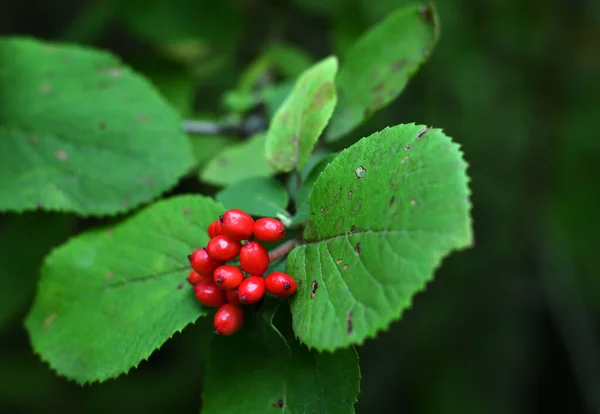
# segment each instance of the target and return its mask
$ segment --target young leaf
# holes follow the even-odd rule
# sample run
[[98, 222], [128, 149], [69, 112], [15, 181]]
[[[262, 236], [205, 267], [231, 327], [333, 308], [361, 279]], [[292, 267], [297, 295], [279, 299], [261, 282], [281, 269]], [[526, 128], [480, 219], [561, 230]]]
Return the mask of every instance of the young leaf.
[[71, 45], [49, 44], [26, 38], [5, 38], [0, 41], [0, 60], [4, 62], [0, 75], [0, 210], [20, 211], [41, 208], [74, 212], [86, 215], [99, 215], [123, 212], [150, 200], [172, 187], [193, 164], [193, 157], [187, 137], [180, 130], [178, 115], [147, 81], [106, 53]]
[[439, 34], [438, 20], [434, 7], [431, 3], [425, 6], [414, 5], [397, 10], [362, 36], [350, 50], [342, 63], [336, 82], [339, 102], [333, 115], [326, 134], [326, 141], [333, 141], [339, 139], [359, 125], [373, 113], [386, 106], [402, 92], [409, 79], [428, 58], [437, 41]]
[[294, 169], [301, 169], [307, 161], [310, 154], [319, 137], [325, 128], [333, 112], [337, 100], [334, 81], [338, 66], [337, 58], [332, 56], [317, 63], [307, 70], [299, 77], [290, 94], [279, 108], [274, 116], [269, 129], [265, 148], [268, 161], [278, 171], [288, 172]]
[[213, 341], [210, 358], [205, 376], [202, 414], [253, 413], [354, 413], [354, 407], [359, 389], [360, 376], [357, 355], [354, 348], [344, 349], [332, 354], [310, 351], [295, 340], [288, 340], [292, 350], [291, 356], [271, 353], [269, 348], [255, 341], [242, 329], [232, 337], [218, 337]]
[[472, 236], [467, 168], [458, 146], [440, 130], [409, 124], [387, 128], [359, 141], [336, 157], [317, 179], [311, 196], [310, 220], [304, 234], [307, 243], [292, 251], [287, 262], [287, 272], [303, 282], [291, 302], [294, 331], [302, 342], [319, 350], [331, 350], [362, 342], [386, 327], [409, 307], [413, 296], [424, 288], [445, 256], [454, 250], [466, 248], [472, 244]]
[[174, 334], [207, 312], [197, 302], [186, 280], [190, 268], [186, 255], [208, 243], [207, 225], [225, 210], [212, 200], [201, 196], [180, 196], [156, 203], [111, 229], [91, 231], [74, 238], [50, 254], [45, 261], [36, 298], [26, 322], [34, 350], [59, 373], [82, 383], [107, 380], [125, 372], [137, 365]]
[[260, 177], [257, 177], [238, 182], [227, 187], [216, 195], [216, 199], [227, 209], [242, 209], [250, 215], [268, 217], [277, 217], [278, 214], [287, 214], [286, 209], [289, 199], [288, 194], [284, 186], [278, 181], [272, 178]]
[[[0, 227], [0, 329], [16, 314], [27, 309], [33, 297], [43, 257], [56, 245], [64, 241], [72, 230], [75, 220], [72, 216], [63, 214], [37, 212], [20, 215], [9, 215]], [[30, 236], [35, 233], [35, 237]]]
[[222, 186], [229, 185], [242, 180], [252, 177], [266, 177], [275, 175], [275, 171], [267, 162], [264, 149], [266, 136], [260, 132], [247, 141], [237, 144], [228, 146], [223, 150], [207, 164], [200, 174], [200, 179], [210, 184]]

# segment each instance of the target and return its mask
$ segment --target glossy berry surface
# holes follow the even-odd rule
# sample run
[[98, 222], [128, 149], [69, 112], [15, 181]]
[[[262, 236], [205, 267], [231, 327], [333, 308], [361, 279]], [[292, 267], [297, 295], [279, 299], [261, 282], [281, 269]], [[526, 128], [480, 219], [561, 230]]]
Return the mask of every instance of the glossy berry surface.
[[269, 265], [269, 254], [265, 247], [258, 242], [254, 241], [248, 241], [241, 247], [239, 261], [240, 259], [240, 264], [244, 271], [250, 274], [257, 275], [262, 275], [267, 269]]
[[274, 295], [281, 297], [287, 297], [293, 294], [296, 290], [297, 286], [295, 280], [289, 275], [283, 272], [274, 272], [265, 277], [265, 287], [267, 291]]
[[228, 265], [224, 265], [217, 268], [214, 272], [214, 281], [221, 289], [228, 290], [236, 289], [243, 281], [244, 277], [242, 270], [238, 267]]
[[236, 332], [242, 327], [244, 319], [244, 314], [242, 308], [228, 303], [221, 306], [215, 314], [214, 321], [215, 333], [222, 335], [231, 335]]
[[231, 260], [235, 258], [239, 255], [241, 247], [241, 242], [234, 240], [232, 240], [225, 235], [217, 235], [209, 241], [206, 250], [209, 256], [213, 259], [219, 261], [224, 261]]
[[204, 305], [210, 307], [218, 307], [226, 303], [226, 295], [225, 291], [221, 289], [211, 280], [201, 282], [193, 287], [196, 298]]
[[189, 274], [187, 279], [188, 281], [191, 285], [195, 285], [201, 282], [205, 281], [209, 281], [212, 279], [208, 276], [199, 274], [199, 273], [194, 270], [191, 270]]
[[196, 250], [191, 254], [188, 257], [190, 264], [195, 271], [202, 275], [212, 277], [213, 271], [223, 263], [209, 256], [205, 248]]
[[242, 304], [250, 304], [255, 303], [261, 300], [265, 293], [265, 282], [263, 278], [259, 276], [250, 276], [243, 281], [238, 288], [238, 298]]
[[221, 220], [217, 219], [210, 224], [208, 228], [208, 233], [210, 238], [212, 238], [218, 235], [223, 234]]
[[283, 224], [279, 220], [272, 218], [260, 218], [254, 223], [253, 230], [253, 234], [256, 239], [263, 241], [271, 242], [280, 240], [286, 235], [286, 230]]
[[250, 215], [240, 210], [227, 210], [220, 218], [222, 225], [223, 233], [233, 240], [245, 240], [250, 238], [253, 232], [254, 220]]
[[236, 288], [237, 289], [230, 290], [226, 292], [227, 302], [233, 305], [238, 306], [242, 305], [242, 304], [239, 299], [238, 294], [238, 289]]

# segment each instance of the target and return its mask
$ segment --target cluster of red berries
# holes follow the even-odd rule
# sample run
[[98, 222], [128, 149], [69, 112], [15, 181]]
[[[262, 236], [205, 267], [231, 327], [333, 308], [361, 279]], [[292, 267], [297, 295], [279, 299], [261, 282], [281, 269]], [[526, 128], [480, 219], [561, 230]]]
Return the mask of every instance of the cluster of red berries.
[[[270, 261], [269, 253], [259, 241], [272, 242], [280, 240], [285, 236], [285, 227], [279, 220], [272, 218], [261, 218], [255, 221], [251, 216], [240, 210], [228, 210], [208, 227], [210, 239], [206, 247], [196, 250], [188, 256], [192, 269], [187, 280], [192, 285], [197, 299], [205, 306], [218, 308], [214, 318], [215, 333], [223, 335], [231, 335], [242, 327], [244, 315], [241, 305], [257, 303], [264, 297], [266, 291], [276, 296], [287, 297], [296, 292], [296, 281], [284, 272], [273, 272], [263, 277], [268, 268]], [[225, 262], [239, 258], [239, 267]]]

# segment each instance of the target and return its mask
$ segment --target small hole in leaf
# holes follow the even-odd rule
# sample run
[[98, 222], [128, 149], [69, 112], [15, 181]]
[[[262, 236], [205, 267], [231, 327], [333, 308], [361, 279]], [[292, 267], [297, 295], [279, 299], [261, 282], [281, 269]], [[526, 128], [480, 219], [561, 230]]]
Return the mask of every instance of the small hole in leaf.
[[314, 299], [315, 298], [316, 290], [318, 289], [319, 285], [317, 281], [315, 280], [314, 279], [311, 285], [311, 288], [310, 299]]
[[352, 234], [356, 231], [356, 227], [355, 225], [351, 225], [348, 230], [349, 235], [350, 234]]
[[360, 179], [365, 177], [365, 176], [367, 172], [366, 168], [364, 166], [360, 166], [355, 169], [355, 173], [356, 177]]
[[336, 264], [338, 264], [339, 265], [342, 261], [341, 257], [340, 259], [339, 257], [337, 260], [336, 258]]
[[325, 207], [322, 207], [318, 210], [322, 213], [323, 213], [325, 209], [323, 208]]
[[355, 248], [354, 249], [357, 254], [360, 254], [361, 250], [361, 245], [359, 241], [355, 246]]
[[352, 310], [349, 310], [346, 315], [346, 330], [347, 334], [351, 334], [353, 330], [353, 314]]
[[429, 127], [420, 131], [417, 135], [416, 139], [419, 140], [427, 133], [432, 129]]
[[278, 408], [283, 408], [284, 404], [283, 398], [282, 400], [281, 398], [276, 401], [276, 402], [272, 404], [273, 407]]
[[409, 156], [410, 155], [407, 155], [403, 157], [401, 161], [403, 165], [405, 163], [406, 163], [407, 160], [408, 162]]
[[349, 265], [348, 264], [344, 264], [342, 268], [343, 270], [347, 270], [349, 267]]
[[353, 194], [352, 190], [351, 192], [350, 190], [348, 193], [348, 198], [351, 198]]
[[411, 149], [413, 147], [409, 144], [408, 143], [405, 147], [406, 152], [407, 151]]
[[418, 202], [417, 199], [412, 198], [410, 202], [411, 206], [413, 206], [417, 205]]

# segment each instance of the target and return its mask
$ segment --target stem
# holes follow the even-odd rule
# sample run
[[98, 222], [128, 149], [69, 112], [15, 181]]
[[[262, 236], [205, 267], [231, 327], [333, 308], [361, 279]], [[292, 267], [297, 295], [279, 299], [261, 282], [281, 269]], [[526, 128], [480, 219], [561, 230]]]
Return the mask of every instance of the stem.
[[282, 244], [269, 252], [269, 258], [271, 262], [280, 258], [288, 254], [298, 245], [298, 241], [296, 239], [292, 239]]
[[267, 126], [266, 121], [262, 116], [256, 115], [250, 115], [241, 122], [233, 123], [229, 123], [210, 120], [185, 120], [180, 124], [183, 131], [190, 134], [203, 135], [226, 135], [233, 136], [250, 137], [258, 132], [266, 130]]

